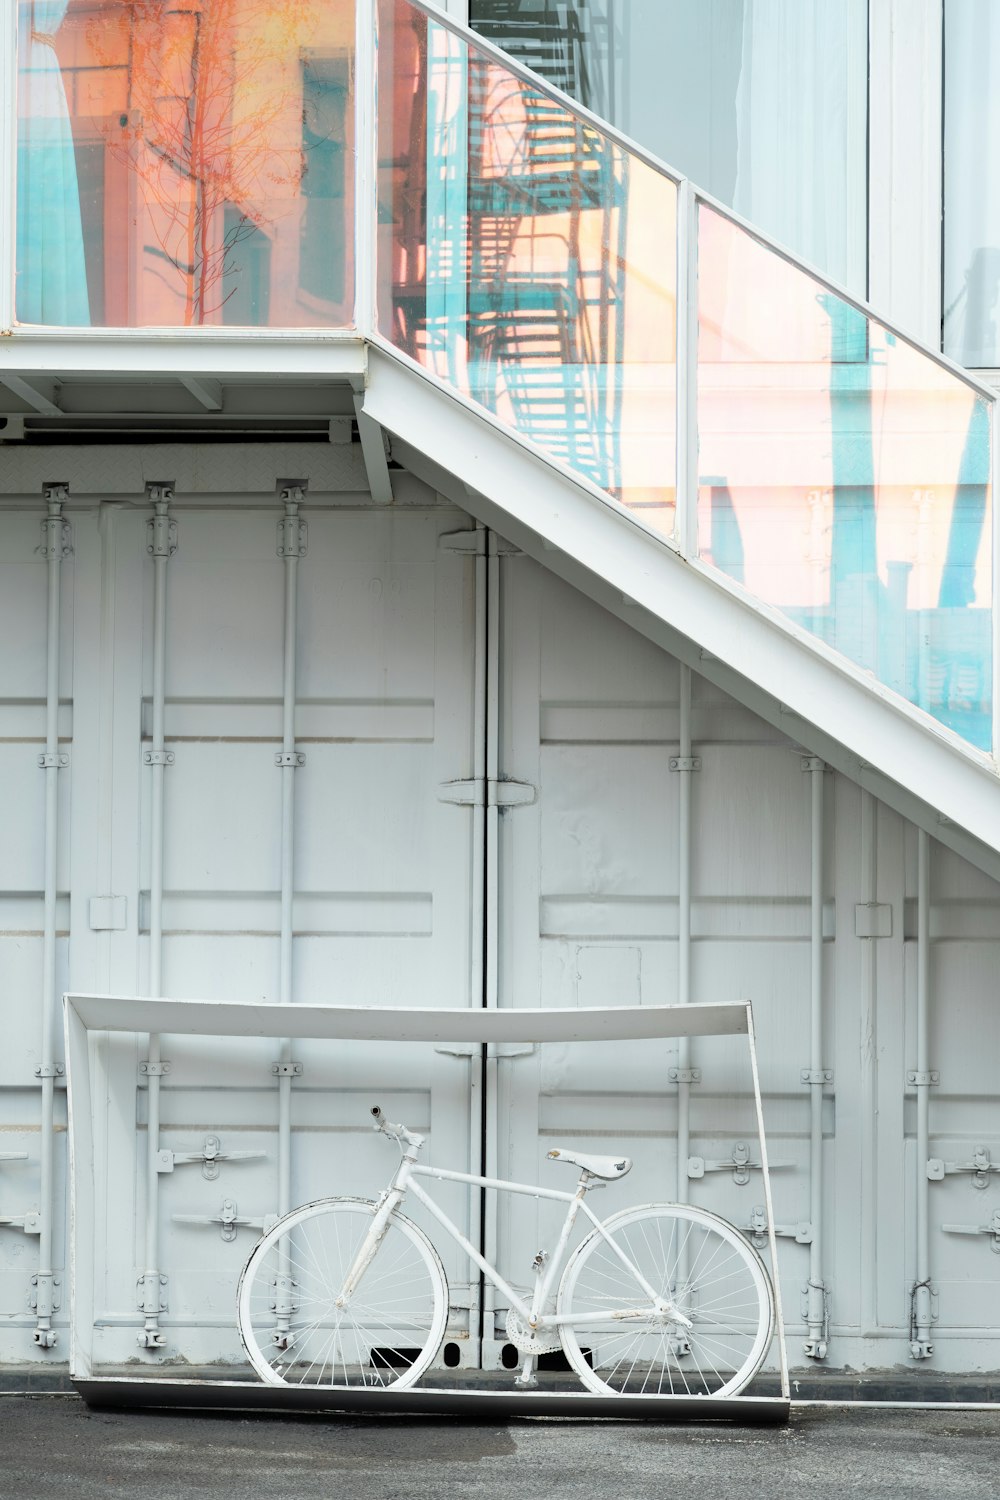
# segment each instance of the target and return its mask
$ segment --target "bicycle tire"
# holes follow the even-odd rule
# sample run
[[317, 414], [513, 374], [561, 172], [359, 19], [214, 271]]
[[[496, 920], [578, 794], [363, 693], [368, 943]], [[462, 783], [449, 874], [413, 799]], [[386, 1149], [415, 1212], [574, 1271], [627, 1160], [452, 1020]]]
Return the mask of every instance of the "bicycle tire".
[[254, 1247], [241, 1274], [237, 1302], [239, 1332], [251, 1365], [266, 1385], [335, 1389], [402, 1389], [413, 1385], [429, 1367], [443, 1339], [448, 1313], [448, 1287], [439, 1255], [423, 1231], [396, 1210], [390, 1216], [375, 1254], [346, 1307], [337, 1309], [334, 1302], [379, 1205], [366, 1199], [339, 1197], [304, 1204], [279, 1220]]
[[[624, 1210], [605, 1221], [604, 1227], [661, 1298], [670, 1298], [691, 1321], [689, 1330], [653, 1312], [641, 1316], [650, 1299], [597, 1229], [577, 1248], [562, 1276], [557, 1294], [557, 1312], [593, 1319], [575, 1326], [559, 1325], [565, 1355], [584, 1385], [594, 1393], [679, 1397], [720, 1398], [735, 1395], [749, 1383], [765, 1359], [775, 1329], [774, 1299], [770, 1279], [758, 1254], [732, 1225], [715, 1215], [690, 1205], [658, 1204]], [[634, 1316], [610, 1320], [610, 1310], [633, 1310]]]

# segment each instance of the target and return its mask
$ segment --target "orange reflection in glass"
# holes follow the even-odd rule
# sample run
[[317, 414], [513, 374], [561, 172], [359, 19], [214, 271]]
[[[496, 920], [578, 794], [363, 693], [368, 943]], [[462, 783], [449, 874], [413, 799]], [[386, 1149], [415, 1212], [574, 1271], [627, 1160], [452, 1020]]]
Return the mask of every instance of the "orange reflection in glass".
[[699, 208], [699, 549], [703, 557], [981, 748], [991, 744], [992, 575], [990, 408], [972, 388], [704, 204]]
[[102, 0], [20, 0], [17, 313], [20, 322], [83, 323], [133, 327], [225, 325], [292, 327], [345, 325], [352, 322], [354, 0]]
[[380, 328], [398, 348], [492, 412], [551, 456], [604, 489], [666, 532], [673, 530], [676, 366], [675, 225], [675, 185], [547, 95], [404, 0], [381, 0], [379, 55]]

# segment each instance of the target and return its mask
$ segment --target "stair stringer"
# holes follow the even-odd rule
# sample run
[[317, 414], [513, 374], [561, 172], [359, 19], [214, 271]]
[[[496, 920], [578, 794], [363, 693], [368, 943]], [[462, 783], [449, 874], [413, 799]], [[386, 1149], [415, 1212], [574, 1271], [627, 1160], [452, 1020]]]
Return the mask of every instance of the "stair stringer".
[[705, 565], [688, 560], [624, 511], [529, 448], [491, 416], [382, 346], [370, 345], [364, 410], [393, 436], [393, 456], [409, 470], [613, 614], [704, 676], [810, 753], [816, 755], [993, 878], [1000, 881], [1000, 777], [987, 758], [768, 607], [742, 594]]

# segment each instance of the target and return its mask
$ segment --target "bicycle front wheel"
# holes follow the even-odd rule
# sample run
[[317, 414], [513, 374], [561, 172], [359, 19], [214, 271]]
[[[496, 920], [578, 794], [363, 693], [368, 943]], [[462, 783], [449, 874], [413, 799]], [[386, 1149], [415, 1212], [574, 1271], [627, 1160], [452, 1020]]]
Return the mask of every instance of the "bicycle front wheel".
[[440, 1259], [424, 1232], [397, 1211], [390, 1216], [375, 1254], [345, 1306], [337, 1306], [347, 1276], [371, 1226], [378, 1205], [363, 1199], [337, 1198], [310, 1203], [283, 1217], [255, 1246], [243, 1271], [238, 1292], [238, 1328], [251, 1364], [268, 1385], [325, 1388], [404, 1388], [413, 1385], [430, 1365], [444, 1336], [448, 1305], [447, 1283]]
[[558, 1314], [574, 1316], [574, 1323], [559, 1325], [565, 1354], [587, 1389], [603, 1394], [717, 1397], [733, 1396], [749, 1382], [765, 1358], [774, 1331], [774, 1301], [769, 1276], [759, 1256], [731, 1224], [703, 1210], [681, 1204], [644, 1206], [623, 1211], [605, 1221], [604, 1229], [661, 1300], [674, 1306], [691, 1325], [657, 1310], [631, 1270], [597, 1229], [578, 1248], [562, 1275], [557, 1300]]

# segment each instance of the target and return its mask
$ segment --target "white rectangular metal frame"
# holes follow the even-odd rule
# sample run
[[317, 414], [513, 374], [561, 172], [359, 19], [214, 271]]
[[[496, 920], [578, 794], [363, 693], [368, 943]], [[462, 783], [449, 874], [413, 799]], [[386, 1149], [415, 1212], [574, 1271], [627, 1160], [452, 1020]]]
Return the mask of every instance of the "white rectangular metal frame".
[[[399, 1412], [507, 1411], [520, 1414], [666, 1417], [719, 1415], [759, 1421], [786, 1421], [791, 1398], [781, 1308], [771, 1190], [751, 1007], [749, 1001], [665, 1006], [553, 1009], [439, 1009], [362, 1006], [258, 1004], [203, 1000], [178, 1000], [71, 993], [64, 996], [68, 1105], [69, 1182], [70, 1378], [90, 1404], [341, 1410], [360, 1409]], [[381, 1390], [353, 1393], [280, 1392], [243, 1381], [177, 1380], [150, 1372], [123, 1377], [96, 1373], [92, 1359], [95, 1277], [94, 1171], [95, 1167], [94, 1084], [90, 1035], [99, 1032], [335, 1040], [502, 1043], [636, 1040], [673, 1037], [743, 1035], [747, 1038], [766, 1209], [770, 1267], [775, 1297], [781, 1396], [736, 1396], [721, 1400], [672, 1396], [603, 1398], [584, 1391], [577, 1393], [412, 1390], [396, 1395]]]

